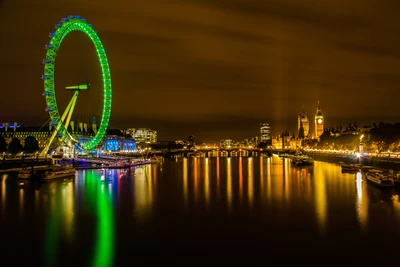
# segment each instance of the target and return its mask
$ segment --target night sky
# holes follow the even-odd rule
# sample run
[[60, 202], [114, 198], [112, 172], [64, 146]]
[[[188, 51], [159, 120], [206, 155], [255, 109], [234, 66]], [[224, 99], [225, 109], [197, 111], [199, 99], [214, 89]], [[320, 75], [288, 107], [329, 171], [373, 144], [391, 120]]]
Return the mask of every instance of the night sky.
[[[110, 128], [148, 127], [158, 131], [159, 140], [186, 139], [192, 133], [196, 140], [209, 141], [231, 138], [237, 141], [259, 135], [259, 122], [269, 122], [274, 135], [286, 130], [296, 131], [297, 115], [303, 106], [312, 121], [319, 100], [327, 126], [345, 125], [355, 121], [361, 124], [399, 121], [400, 107], [400, 2], [395, 0], [333, 0], [329, 1], [301, 0], [224, 0], [107, 0], [36, 0], [0, 0], [0, 74], [1, 86], [0, 122], [17, 122], [27, 125], [42, 125], [48, 120], [41, 76], [43, 72], [44, 45], [50, 41], [48, 35], [61, 18], [72, 14], [84, 16], [97, 31], [107, 52], [113, 81], [113, 103]], [[93, 85], [89, 92], [82, 92], [79, 98], [74, 120], [83, 120], [92, 116], [100, 117], [102, 96], [101, 73], [92, 44], [83, 34], [74, 32], [65, 39], [58, 54], [56, 68], [56, 89], [59, 106], [62, 111], [72, 95], [63, 89], [67, 85], [89, 82]]]

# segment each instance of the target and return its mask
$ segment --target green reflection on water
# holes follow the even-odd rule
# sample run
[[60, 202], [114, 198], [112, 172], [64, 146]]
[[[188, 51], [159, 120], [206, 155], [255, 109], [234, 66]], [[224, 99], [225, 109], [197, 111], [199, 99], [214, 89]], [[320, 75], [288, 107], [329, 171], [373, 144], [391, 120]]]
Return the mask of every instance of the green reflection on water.
[[56, 266], [56, 260], [58, 244], [58, 240], [60, 227], [60, 220], [62, 215], [61, 213], [62, 207], [62, 203], [60, 202], [60, 198], [55, 196], [55, 194], [58, 194], [57, 190], [57, 183], [48, 183], [41, 186], [41, 190], [45, 195], [45, 200], [49, 201], [50, 209], [49, 219], [45, 237], [45, 262], [46, 266]]
[[114, 228], [112, 207], [108, 197], [110, 193], [105, 189], [108, 177], [101, 176], [100, 178], [92, 172], [86, 174], [87, 190], [87, 199], [91, 206], [95, 208], [98, 218], [98, 222], [96, 243], [94, 249], [94, 255], [92, 263], [92, 266], [111, 266], [113, 261], [114, 253]]
[[[115, 244], [114, 237], [114, 230], [113, 213], [111, 199], [111, 193], [106, 186], [112, 182], [108, 180], [109, 177], [100, 176], [95, 172], [86, 172], [85, 178], [85, 202], [87, 203], [89, 210], [93, 211], [97, 221], [95, 244], [94, 245], [93, 257], [90, 262], [92, 266], [111, 266], [114, 258], [114, 248]], [[68, 204], [73, 195], [72, 187], [66, 187], [58, 182], [52, 182], [41, 187], [44, 201], [50, 204], [50, 210], [49, 218], [46, 230], [44, 247], [45, 261], [45, 266], [56, 266], [59, 253], [59, 241], [61, 237], [61, 224], [71, 224], [71, 215], [73, 207], [69, 207]], [[70, 189], [66, 194], [62, 194], [66, 189]], [[69, 232], [70, 235], [74, 233]]]
[[46, 266], [55, 266], [56, 257], [56, 253], [58, 245], [57, 239], [59, 226], [60, 216], [59, 212], [56, 212], [60, 209], [55, 209], [51, 211], [51, 213], [46, 233], [45, 244], [45, 252]]
[[113, 216], [111, 206], [108, 200], [103, 184], [101, 187], [101, 193], [99, 198], [98, 207], [98, 213], [100, 217], [100, 220], [97, 234], [98, 234], [97, 244], [95, 249], [95, 253], [94, 262], [93, 266], [111, 266], [113, 258], [114, 250], [114, 227], [112, 218]]

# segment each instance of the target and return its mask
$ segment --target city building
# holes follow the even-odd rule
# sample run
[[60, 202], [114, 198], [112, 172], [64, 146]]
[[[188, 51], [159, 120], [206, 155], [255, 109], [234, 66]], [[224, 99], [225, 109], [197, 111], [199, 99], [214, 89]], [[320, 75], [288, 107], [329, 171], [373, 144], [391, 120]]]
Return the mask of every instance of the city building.
[[135, 140], [134, 140], [122, 130], [114, 129], [107, 129], [105, 137], [103, 143], [104, 143], [103, 150], [112, 151], [114, 152], [119, 151], [131, 152], [136, 150], [136, 144]]
[[[309, 131], [309, 123], [308, 114], [304, 112], [304, 107], [302, 107], [302, 109], [300, 113], [298, 115], [298, 129], [299, 137], [303, 138], [308, 137], [310, 132]], [[304, 132], [304, 136], [300, 136], [301, 127], [303, 128]]]
[[274, 149], [281, 150], [294, 150], [299, 149], [302, 145], [302, 139], [298, 138], [295, 137], [294, 134], [290, 134], [286, 132], [272, 138], [272, 145]]
[[[28, 126], [22, 126], [15, 122], [14, 124], [4, 123], [0, 126], [0, 134], [5, 140], [8, 145], [13, 138], [18, 138], [23, 146], [25, 145], [25, 139], [31, 136], [35, 138], [38, 142], [40, 152], [46, 147], [55, 128], [51, 123], [49, 126], [36, 127]], [[102, 144], [102, 149], [109, 151], [118, 151], [122, 150], [127, 151], [136, 151], [136, 142], [125, 132], [127, 131], [119, 130], [107, 129]], [[89, 129], [87, 123], [83, 123], [79, 122], [75, 128], [75, 122], [71, 121], [67, 131], [77, 140], [81, 143], [87, 142], [94, 136], [97, 129], [95, 123]], [[61, 136], [58, 134], [53, 142], [54, 146], [61, 145]], [[50, 150], [55, 149], [55, 147], [51, 147]]]
[[316, 110], [315, 121], [315, 138], [319, 138], [322, 134], [324, 131], [324, 118], [321, 110], [319, 101], [318, 100], [317, 112]]
[[39, 149], [42, 150], [46, 145], [52, 133], [52, 126], [46, 127], [26, 127], [19, 125], [16, 121], [12, 124], [5, 122], [0, 127], [0, 134], [5, 140], [8, 145], [13, 138], [18, 138], [23, 146], [25, 145], [25, 139], [30, 136], [33, 136], [38, 141]]
[[152, 144], [157, 143], [157, 131], [151, 129], [145, 128], [130, 128], [126, 130], [127, 135], [129, 135], [135, 140], [137, 144]]
[[269, 146], [273, 145], [272, 144], [271, 134], [270, 127], [269, 123], [260, 123], [260, 134], [261, 132], [260, 142], [265, 144]]
[[230, 149], [234, 148], [234, 143], [232, 139], [223, 139], [225, 140], [221, 140], [220, 143], [220, 148], [223, 149]]

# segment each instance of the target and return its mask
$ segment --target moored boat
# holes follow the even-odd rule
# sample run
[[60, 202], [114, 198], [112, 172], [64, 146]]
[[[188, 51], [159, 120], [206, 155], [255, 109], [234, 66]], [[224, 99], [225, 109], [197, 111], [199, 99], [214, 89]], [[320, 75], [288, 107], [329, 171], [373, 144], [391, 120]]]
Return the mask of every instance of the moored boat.
[[18, 171], [18, 179], [31, 179], [32, 177], [32, 172], [31, 168], [24, 168]]
[[360, 164], [341, 164], [341, 168], [343, 172], [349, 172], [354, 171], [355, 172], [360, 170], [361, 166]]
[[29, 179], [36, 178], [40, 177], [40, 174], [46, 170], [52, 168], [48, 166], [35, 166], [33, 167], [25, 167], [18, 170], [18, 179]]
[[394, 183], [393, 179], [387, 175], [384, 174], [380, 171], [369, 171], [371, 172], [367, 172], [366, 175], [367, 181], [382, 188], [387, 188], [394, 187], [395, 184]]
[[46, 171], [41, 175], [41, 179], [46, 180], [48, 180], [62, 178], [75, 176], [75, 169], [71, 167], [63, 167], [59, 166], [61, 167], [55, 167], [51, 169]]
[[309, 166], [314, 165], [314, 160], [310, 157], [304, 157], [306, 156], [298, 157], [300, 156], [291, 158], [291, 161], [292, 165], [299, 166]]

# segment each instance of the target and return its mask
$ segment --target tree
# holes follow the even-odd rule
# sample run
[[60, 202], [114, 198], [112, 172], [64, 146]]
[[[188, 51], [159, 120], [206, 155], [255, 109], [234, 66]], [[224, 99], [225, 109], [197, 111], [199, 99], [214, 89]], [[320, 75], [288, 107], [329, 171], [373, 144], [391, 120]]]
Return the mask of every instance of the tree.
[[0, 153], [8, 151], [7, 150], [7, 144], [3, 136], [0, 136]]
[[305, 137], [305, 133], [302, 122], [300, 122], [300, 126], [298, 135], [299, 137], [299, 139], [304, 139]]
[[21, 141], [17, 138], [15, 136], [9, 144], [8, 147], [8, 152], [11, 154], [15, 155], [22, 151], [23, 151], [23, 146], [21, 145]]
[[25, 138], [24, 143], [24, 151], [27, 153], [31, 153], [38, 152], [39, 150], [39, 146], [38, 142], [36, 138], [32, 136], [29, 136]]

